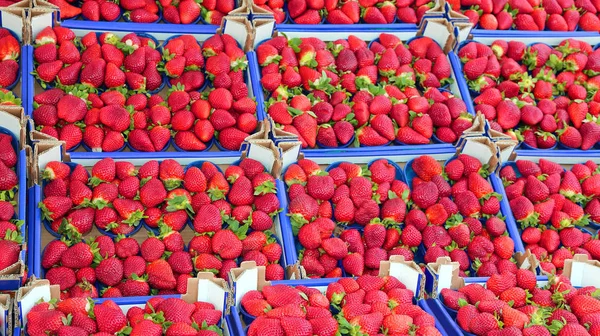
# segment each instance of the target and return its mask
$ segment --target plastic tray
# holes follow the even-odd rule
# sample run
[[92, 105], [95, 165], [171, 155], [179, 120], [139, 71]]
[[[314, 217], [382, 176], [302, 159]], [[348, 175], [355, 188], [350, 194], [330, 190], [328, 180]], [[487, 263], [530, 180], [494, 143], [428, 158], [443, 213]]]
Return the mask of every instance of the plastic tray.
[[[84, 23], [89, 23], [93, 21], [70, 20], [70, 25], [65, 22], [62, 26], [71, 28], [75, 32], [76, 36], [81, 37], [91, 30], [100, 33], [104, 29], [121, 37], [130, 32], [138, 33], [152, 38], [160, 42], [181, 35], [182, 27], [191, 27], [188, 25], [183, 25], [173, 24], [177, 28], [170, 31], [167, 29], [156, 29], [163, 27], [163, 25], [145, 24], [134, 24], [138, 29], [131, 29], [131, 23], [115, 22], [94, 22], [101, 26], [88, 27]], [[23, 98], [25, 111], [28, 116], [31, 116], [33, 111], [33, 98], [37, 91], [41, 89], [38, 82], [31, 73], [34, 71], [33, 66], [33, 46], [24, 46], [24, 57], [27, 61], [23, 71], [25, 80], [25, 90], [26, 94]], [[216, 34], [216, 26], [208, 25], [210, 26], [197, 25], [193, 27], [198, 27], [203, 29], [189, 30], [185, 30], [190, 34], [194, 35], [201, 45], [204, 40]], [[231, 151], [224, 149], [216, 138], [214, 138], [206, 144], [205, 153], [200, 155], [210, 157], [215, 151], [212, 144], [215, 144], [218, 151], [230, 153], [237, 153], [240, 151]], [[94, 157], [88, 147], [81, 145], [69, 150], [70, 153], [77, 156], [88, 158]], [[192, 153], [202, 153], [204, 151], [195, 152], [186, 152], [175, 146], [172, 136], [169, 143], [162, 151], [172, 153], [181, 152], [188, 156]], [[116, 157], [115, 154], [122, 152], [129, 152], [129, 156], [133, 155], [134, 150], [127, 143], [120, 152], [101, 152], [105, 156]], [[247, 69], [244, 73], [250, 96], [252, 97], [252, 86], [250, 73]], [[163, 75], [163, 83], [157, 93], [164, 93], [169, 85], [168, 78]], [[259, 124], [264, 118], [263, 110], [257, 108], [256, 115]], [[152, 26], [147, 29], [139, 29], [138, 25]], [[206, 78], [205, 85], [201, 91], [210, 86]], [[160, 50], [165, 44], [165, 41], [157, 46]], [[156, 154], [159, 152], [150, 152], [145, 154]], [[247, 53], [245, 57], [250, 58], [250, 53]]]

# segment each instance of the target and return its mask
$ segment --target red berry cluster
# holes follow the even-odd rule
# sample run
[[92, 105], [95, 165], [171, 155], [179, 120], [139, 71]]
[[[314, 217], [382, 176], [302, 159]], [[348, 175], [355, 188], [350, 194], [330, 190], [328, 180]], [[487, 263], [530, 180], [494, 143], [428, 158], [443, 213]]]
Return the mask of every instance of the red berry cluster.
[[18, 158], [12, 143], [13, 137], [7, 134], [0, 133], [0, 248], [3, 252], [0, 256], [0, 270], [3, 270], [19, 261], [22, 241], [21, 231], [22, 221], [15, 219], [15, 205], [17, 201], [15, 194], [18, 188], [18, 178], [15, 170], [18, 162]]
[[27, 334], [34, 336], [42, 336], [51, 334], [70, 335], [109, 335], [113, 334], [142, 335], [183, 335], [216, 336], [222, 335], [221, 322], [223, 313], [215, 309], [213, 304], [205, 302], [199, 302], [189, 303], [179, 298], [171, 298], [153, 297], [142, 307], [132, 306], [125, 312], [114, 301], [108, 300], [101, 303], [91, 304], [87, 299], [79, 298], [68, 298], [63, 300], [37, 303], [27, 314]]
[[8, 29], [0, 28], [0, 105], [21, 105], [21, 100], [15, 97], [13, 93], [5, 88], [13, 87], [17, 83], [20, 66], [21, 47], [19, 42]]
[[430, 144], [434, 135], [442, 142], [450, 143], [455, 142], [464, 130], [472, 126], [472, 120], [463, 101], [441, 88], [451, 81], [451, 66], [441, 47], [428, 37], [414, 39], [407, 45], [394, 35], [384, 33], [370, 44], [354, 36], [327, 43], [317, 38], [297, 38], [289, 40], [283, 36], [274, 38], [263, 43], [256, 48], [258, 62], [262, 68], [261, 85], [272, 97], [265, 106], [268, 114], [283, 130], [297, 135], [304, 148], [349, 146], [354, 137], [356, 146], [383, 146], [395, 141], [401, 144], [414, 145]]
[[600, 19], [597, 14], [600, 10], [600, 5], [597, 1], [583, 0], [504, 0], [500, 1], [486, 0], [454, 0], [448, 1], [454, 10], [459, 10], [468, 17], [470, 22], [482, 29], [489, 30], [508, 30], [512, 29], [524, 31], [542, 31], [546, 30], [563, 32], [580, 30], [587, 31], [598, 31], [600, 27]]
[[248, 314], [256, 317], [248, 327], [248, 336], [260, 335], [262, 333], [268, 333], [273, 335], [300, 336], [318, 335], [331, 336], [338, 334], [378, 335], [384, 332], [390, 335], [408, 335], [410, 331], [419, 336], [438, 336], [442, 335], [435, 325], [435, 318], [413, 303], [414, 293], [396, 278], [392, 276], [381, 277], [370, 275], [364, 275], [357, 278], [343, 278], [328, 285], [325, 295], [317, 289], [301, 285], [294, 287], [283, 285], [264, 286], [261, 291], [253, 290], [245, 294], [241, 301], [241, 305]]
[[592, 148], [600, 139], [600, 127], [596, 121], [600, 111], [600, 94], [596, 94], [600, 86], [600, 66], [597, 60], [600, 56], [600, 50], [593, 51], [592, 46], [585, 42], [568, 38], [554, 48], [540, 42], [527, 47], [523, 42], [498, 40], [493, 42], [490, 46], [471, 41], [459, 50], [458, 55], [464, 64], [463, 69], [469, 88], [479, 94], [474, 100], [476, 111], [484, 115], [493, 129], [506, 133], [530, 147], [543, 149], [554, 148], [558, 142], [565, 147], [586, 150]]
[[597, 171], [598, 166], [591, 161], [574, 165], [567, 171], [561, 165], [545, 159], [540, 159], [538, 164], [525, 160], [517, 160], [514, 165], [506, 165], [500, 172], [500, 176], [504, 182], [506, 194], [514, 217], [523, 230], [521, 237], [526, 246], [538, 259], [543, 270], [549, 273], [562, 272], [565, 259], [571, 259], [576, 254], [586, 254], [591, 259], [600, 259], [600, 241], [589, 232], [581, 231], [581, 227], [600, 221], [600, 201], [596, 195], [600, 195], [600, 175]]
[[[66, 27], [45, 28], [37, 37], [34, 58], [38, 62], [37, 73], [42, 83], [54, 83], [57, 87], [35, 95], [33, 119], [40, 131], [65, 142], [68, 150], [73, 150], [83, 142], [87, 150], [111, 152], [122, 150], [127, 143], [132, 150], [150, 152], [168, 149], [172, 140], [179, 151], [202, 151], [211, 147], [216, 133], [221, 147], [226, 150], [239, 150], [242, 142], [257, 129], [256, 104], [249, 96], [243, 73], [247, 64], [245, 54], [230, 35], [216, 35], [206, 40], [202, 46], [189, 34], [170, 39], [164, 46], [163, 55], [154, 48], [155, 41], [131, 33], [119, 40], [115, 35], [104, 33], [98, 39], [95, 33], [86, 34], [81, 40], [86, 49], [80, 55], [74, 33]], [[148, 97], [148, 93], [162, 89], [163, 79], [159, 69], [169, 78], [168, 84], [172, 86], [165, 102], [158, 93]], [[214, 89], [200, 93], [206, 87], [205, 75], [212, 81]], [[99, 94], [95, 89], [105, 89]]]
[[153, 1], [149, 0], [126, 0], [120, 1], [98, 0], [87, 0], [82, 2], [81, 6], [72, 4], [73, 0], [50, 0], [51, 3], [59, 8], [62, 19], [70, 19], [82, 15], [86, 20], [95, 21], [116, 21], [120, 19], [123, 11], [123, 18], [127, 21], [142, 23], [156, 23], [162, 18], [165, 23], [180, 24], [196, 24], [201, 18], [206, 24], [220, 25], [223, 17], [236, 8], [235, 0], [205, 0], [199, 3], [193, 0], [174, 1], [170, 0]]
[[552, 277], [546, 286], [538, 286], [535, 274], [528, 270], [520, 269], [515, 272], [507, 272], [491, 276], [486, 282], [485, 287], [479, 284], [469, 284], [456, 291], [448, 289], [441, 290], [444, 303], [450, 309], [457, 310], [456, 321], [464, 331], [477, 335], [494, 336], [511, 335], [538, 336], [597, 335], [600, 330], [600, 302], [595, 295], [597, 291], [596, 287], [590, 286], [576, 289], [567, 277], [562, 276]]
[[407, 213], [403, 235], [407, 235], [410, 227], [415, 237], [421, 238], [426, 251], [424, 258], [426, 263], [436, 262], [437, 258], [447, 256], [460, 264], [460, 272], [464, 277], [471, 268], [479, 276], [489, 276], [506, 270], [515, 271], [517, 267], [511, 259], [514, 252], [514, 241], [507, 234], [506, 224], [500, 216], [500, 196], [485, 177], [487, 172], [478, 159], [465, 154], [461, 154], [443, 166], [429, 155], [415, 158], [407, 169], [407, 175], [412, 171], [416, 175], [411, 182], [411, 198], [414, 208]]
[[[397, 167], [384, 159], [376, 160], [365, 170], [359, 165], [342, 161], [337, 167], [324, 171], [313, 161], [303, 159], [288, 167], [284, 175], [284, 180], [289, 187], [288, 192], [289, 201], [288, 210], [294, 232], [302, 248], [301, 263], [309, 277], [341, 277], [344, 270], [348, 276], [359, 276], [365, 274], [378, 275], [380, 262], [388, 259], [390, 255], [403, 255], [408, 260], [413, 260], [413, 253], [409, 248], [420, 244], [404, 247], [399, 226], [404, 221], [409, 193], [408, 187], [398, 176], [402, 174]], [[364, 229], [362, 233], [356, 228], [347, 228], [338, 237], [333, 235], [337, 224], [351, 226], [355, 224]]]
[[[267, 267], [267, 279], [282, 280], [285, 272], [279, 262], [283, 250], [269, 231], [273, 228], [273, 217], [280, 211], [274, 179], [257, 160], [245, 159], [236, 166], [230, 166], [224, 174], [211, 162], [203, 162], [198, 166], [189, 166], [186, 170], [175, 160], [149, 161], [136, 170], [133, 164], [105, 158], [92, 166], [92, 178], [81, 164], [72, 168], [64, 163], [52, 161], [46, 167], [42, 175], [50, 181], [43, 186], [44, 198], [39, 206], [51, 229], [66, 238], [50, 243], [44, 252], [42, 266], [47, 270], [46, 277], [74, 296], [94, 295], [95, 288], [89, 285], [97, 282], [104, 286], [114, 286], [123, 295], [148, 295], [151, 289], [185, 292], [183, 287], [193, 271], [213, 271], [226, 279], [229, 270], [242, 261], [253, 260], [259, 265]], [[89, 234], [94, 225], [101, 231], [119, 235], [115, 243], [110, 237], [101, 237], [91, 244], [81, 242], [82, 236]], [[142, 220], [148, 229], [157, 231], [157, 237], [153, 233], [140, 245], [134, 238], [124, 238], [136, 232]], [[189, 224], [197, 234], [189, 243], [186, 252], [180, 232]], [[135, 294], [143, 290], [145, 294]]]
[[[396, 22], [418, 24], [425, 13], [430, 10], [434, 2], [427, 0], [406, 0], [398, 1], [376, 0], [353, 0], [349, 1], [327, 0], [285, 0], [269, 1], [263, 0], [254, 2], [267, 11], [272, 12], [277, 23], [284, 23], [288, 19], [286, 15], [291, 19], [291, 23], [302, 24], [321, 24], [324, 18], [329, 24], [355, 24], [359, 23], [374, 24], [390, 24]], [[282, 8], [287, 2], [287, 12]]]

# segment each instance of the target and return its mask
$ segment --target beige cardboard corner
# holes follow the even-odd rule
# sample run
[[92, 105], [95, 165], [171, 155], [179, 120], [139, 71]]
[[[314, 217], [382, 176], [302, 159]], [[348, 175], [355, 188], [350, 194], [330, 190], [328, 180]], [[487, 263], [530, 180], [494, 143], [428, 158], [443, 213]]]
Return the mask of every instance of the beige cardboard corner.
[[[31, 142], [33, 143], [47, 141], [59, 141], [59, 140], [51, 136], [46, 134], [39, 131], [31, 131], [29, 137]], [[31, 127], [35, 129], [35, 126], [33, 120], [29, 120], [33, 126]]]
[[232, 15], [228, 15], [223, 18], [219, 31], [226, 34], [231, 35], [234, 39], [240, 43], [246, 52], [252, 49], [252, 34], [253, 30], [250, 22], [247, 17], [236, 16]]
[[29, 8], [32, 4], [28, 1], [20, 1], [9, 6], [0, 8], [0, 14], [2, 21], [2, 27], [9, 29], [14, 32], [23, 43], [24, 44], [28, 43], [27, 37], [28, 38], [27, 30], [26, 17], [26, 8]]
[[500, 163], [505, 162], [512, 161], [516, 158], [516, 154], [515, 150], [518, 145], [519, 144], [517, 140], [499, 140], [495, 142], [499, 155]]
[[56, 141], [44, 141], [34, 144], [32, 164], [30, 174], [34, 183], [38, 185], [41, 181], [40, 174], [44, 169], [49, 161], [59, 161], [68, 162], [70, 161], [70, 157], [64, 149], [64, 142]]
[[0, 106], [0, 125], [5, 128], [9, 130], [14, 136], [16, 136], [19, 142], [19, 150], [25, 149], [24, 148], [26, 141], [27, 118], [22, 107], [12, 106]]
[[426, 267], [429, 273], [433, 275], [434, 282], [432, 288], [432, 292], [430, 294], [432, 298], [437, 298], [443, 288], [457, 289], [464, 286], [464, 279], [459, 276], [459, 270], [460, 266], [458, 262], [452, 262], [449, 257], [440, 257], [433, 263], [428, 263]]
[[261, 121], [258, 126], [258, 131], [251, 135], [246, 138], [245, 141], [258, 140], [265, 140], [270, 139], [271, 125], [266, 118], [265, 120]]
[[563, 275], [567, 276], [571, 281], [572, 285], [576, 287], [582, 287], [591, 286], [600, 287], [600, 261], [594, 260], [589, 260], [588, 256], [583, 254], [577, 254], [571, 259], [565, 260]]
[[453, 31], [452, 26], [445, 18], [430, 18], [423, 20], [420, 26], [419, 34], [430, 38], [437, 42], [441, 46], [445, 53], [447, 53], [452, 50], [455, 42], [453, 41], [455, 40]]
[[417, 299], [421, 299], [425, 297], [425, 276], [420, 267], [413, 261], [406, 261], [403, 255], [394, 255], [389, 258], [389, 260], [380, 262], [379, 277], [388, 276], [392, 276], [396, 278], [406, 286], [406, 288], [411, 289]]
[[456, 46], [457, 46], [464, 41], [465, 41], [471, 38], [471, 33], [473, 29], [473, 24], [470, 22], [453, 22], [452, 25], [453, 25], [455, 30]]
[[53, 299], [60, 299], [60, 287], [57, 285], [50, 285], [49, 280], [34, 279], [25, 286], [18, 289], [16, 296], [16, 301], [19, 308], [18, 311], [21, 316], [14, 319], [17, 321], [21, 320], [24, 324], [19, 326], [22, 328], [27, 324], [27, 315], [34, 305], [41, 300], [46, 301]]
[[259, 44], [264, 41], [272, 37], [274, 33], [275, 29], [275, 20], [271, 18], [258, 18], [253, 20], [253, 39], [252, 44], [253, 50]]
[[255, 139], [253, 140], [249, 140], [245, 142], [246, 150], [242, 154], [242, 158], [250, 158], [258, 161], [262, 163], [267, 169], [270, 173], [277, 166], [277, 162], [279, 158], [278, 150], [271, 139]]
[[497, 148], [490, 138], [482, 136], [478, 137], [468, 137], [464, 138], [461, 144], [457, 149], [457, 153], [467, 154], [476, 158], [484, 164], [488, 164], [488, 168], [489, 172], [493, 172], [497, 169], [499, 162], [497, 154]]
[[[299, 141], [294, 141], [290, 142], [281, 142], [277, 145], [279, 149], [280, 157], [281, 173], [291, 164], [295, 162], [302, 157], [301, 151], [302, 147], [302, 143]], [[277, 176], [278, 179], [283, 176]]]
[[34, 40], [38, 33], [44, 29], [45, 27], [58, 25], [58, 7], [55, 6], [48, 2], [40, 0], [34, 0], [35, 7], [29, 10], [29, 15], [27, 19], [30, 29], [30, 39], [29, 43], [32, 44]]
[[265, 266], [257, 266], [254, 261], [245, 261], [240, 264], [240, 267], [231, 269], [229, 275], [230, 288], [232, 289], [234, 299], [233, 303], [238, 309], [241, 302], [241, 298], [249, 291], [254, 290], [262, 290], [263, 287], [270, 285], [270, 281], [266, 281], [265, 272]]
[[13, 323], [13, 300], [9, 294], [0, 294], [0, 327], [0, 336], [8, 336], [13, 334], [12, 332], [14, 324]]

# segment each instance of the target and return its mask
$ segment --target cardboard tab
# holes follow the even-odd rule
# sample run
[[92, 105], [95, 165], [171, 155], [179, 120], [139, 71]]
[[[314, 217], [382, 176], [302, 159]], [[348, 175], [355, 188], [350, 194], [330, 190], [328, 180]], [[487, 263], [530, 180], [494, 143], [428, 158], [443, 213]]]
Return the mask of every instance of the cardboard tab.
[[429, 37], [435, 41], [441, 46], [445, 53], [451, 51], [454, 45], [454, 36], [451, 24], [444, 18], [431, 18], [422, 20], [421, 28], [419, 33], [423, 36]]
[[413, 261], [406, 261], [403, 255], [394, 255], [389, 258], [389, 260], [380, 262], [379, 277], [388, 276], [392, 276], [396, 278], [406, 286], [406, 288], [411, 289], [417, 299], [423, 299], [425, 296], [425, 275], [419, 266]]
[[[32, 4], [28, 1], [22, 1], [13, 4], [7, 7], [2, 7], [0, 11], [2, 27], [9, 29], [14, 32], [17, 36], [19, 40], [23, 41], [23, 44], [27, 44], [29, 40], [26, 27], [26, 8], [29, 8]], [[24, 58], [24, 55], [20, 56]]]
[[563, 271], [563, 275], [567, 276], [571, 281], [572, 285], [576, 287], [580, 287], [593, 286], [599, 288], [600, 286], [600, 261], [594, 260], [589, 260], [588, 256], [583, 254], [577, 254], [571, 259], [565, 260], [565, 263]]
[[12, 308], [13, 301], [9, 294], [0, 294], [0, 336], [11, 336], [13, 328], [13, 306]]
[[46, 27], [50, 26], [54, 26], [58, 24], [59, 16], [59, 12], [57, 7], [48, 2], [41, 0], [34, 0], [35, 8], [29, 9], [29, 15], [27, 19], [29, 24], [30, 29], [30, 33], [29, 44], [33, 44], [33, 41], [39, 32], [40, 32]]
[[34, 144], [33, 159], [30, 175], [36, 184], [40, 183], [41, 179], [39, 175], [50, 161], [61, 161], [66, 162], [70, 161], [70, 157], [65, 150], [64, 142], [56, 141], [42, 141]]
[[499, 160], [496, 146], [489, 137], [481, 136], [465, 137], [457, 150], [457, 154], [466, 154], [474, 157], [484, 164], [488, 164], [490, 173], [496, 171], [499, 165]]
[[246, 17], [242, 17], [233, 15], [228, 15], [223, 18], [222, 23], [220, 30], [221, 32], [232, 36], [243, 48], [246, 52], [252, 49], [252, 27], [250, 23]]
[[257, 47], [260, 43], [272, 37], [275, 32], [275, 28], [276, 24], [274, 18], [262, 18], [258, 19], [253, 19], [252, 23], [253, 25], [253, 38], [252, 45], [253, 49]]
[[458, 262], [452, 262], [449, 257], [439, 257], [435, 263], [429, 263], [426, 265], [426, 269], [429, 287], [428, 288], [429, 295], [433, 298], [437, 298], [442, 289], [446, 288], [453, 289], [458, 289], [464, 286], [464, 280], [459, 275], [459, 270], [460, 266]]

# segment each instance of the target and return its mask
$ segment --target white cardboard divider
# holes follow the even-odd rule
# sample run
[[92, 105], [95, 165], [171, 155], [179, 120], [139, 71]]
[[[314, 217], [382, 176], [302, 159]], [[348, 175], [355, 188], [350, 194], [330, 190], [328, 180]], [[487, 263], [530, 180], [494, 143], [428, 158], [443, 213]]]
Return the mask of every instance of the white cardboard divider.
[[241, 300], [245, 294], [252, 290], [260, 290], [263, 286], [269, 284], [265, 279], [265, 266], [257, 266], [254, 261], [247, 262], [242, 262], [239, 268], [231, 269], [229, 277], [229, 281], [234, 297], [234, 305], [239, 309], [241, 302]]
[[594, 260], [589, 260], [587, 256], [582, 254], [578, 254], [573, 257], [573, 259], [565, 260], [565, 264], [563, 274], [570, 278], [572, 285], [576, 287], [594, 286], [600, 289], [600, 261]]
[[1, 126], [7, 129], [21, 142], [20, 136], [22, 128], [22, 122], [21, 118], [0, 109], [0, 126]]
[[13, 10], [15, 11], [2, 10], [0, 13], [2, 21], [2, 27], [12, 30], [18, 37], [22, 42], [23, 38], [23, 28], [24, 24], [23, 15], [24, 15], [22, 10]]
[[397, 255], [390, 257], [389, 261], [382, 261], [379, 275], [384, 276], [388, 275], [396, 278], [401, 282], [409, 289], [413, 291], [414, 295], [418, 298], [423, 298], [425, 290], [425, 276], [420, 267], [413, 261], [406, 261], [404, 256]]
[[31, 283], [31, 287], [22, 287], [18, 290], [17, 294], [18, 314], [19, 312], [21, 326], [24, 327], [27, 323], [27, 315], [32, 308], [41, 300], [48, 301], [53, 298], [52, 291], [59, 293], [59, 287], [52, 288], [48, 280], [36, 280]]

